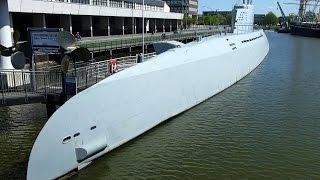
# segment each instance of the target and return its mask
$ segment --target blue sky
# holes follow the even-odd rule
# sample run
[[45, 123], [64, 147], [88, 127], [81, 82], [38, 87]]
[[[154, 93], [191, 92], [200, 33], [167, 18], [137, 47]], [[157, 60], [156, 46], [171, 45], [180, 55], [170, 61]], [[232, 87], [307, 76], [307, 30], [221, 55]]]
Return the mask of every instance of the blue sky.
[[[242, 2], [242, 0], [199, 0], [199, 9], [201, 14], [203, 10], [204, 11], [217, 10], [217, 9], [222, 10], [231, 10], [233, 6], [236, 2]], [[280, 10], [277, 9], [277, 0], [253, 0], [255, 7], [255, 9], [256, 13], [261, 14], [265, 14], [271, 11], [277, 14], [278, 15], [280, 15]], [[282, 3], [287, 2], [298, 2], [294, 0], [279, 0], [280, 3], [286, 15], [290, 13], [297, 13], [298, 9], [298, 6], [292, 5], [285, 5]]]

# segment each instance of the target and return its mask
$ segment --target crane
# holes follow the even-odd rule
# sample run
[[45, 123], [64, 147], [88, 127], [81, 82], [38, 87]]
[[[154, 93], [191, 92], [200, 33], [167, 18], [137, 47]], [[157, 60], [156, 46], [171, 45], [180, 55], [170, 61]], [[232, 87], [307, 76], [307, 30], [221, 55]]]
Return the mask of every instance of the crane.
[[284, 28], [287, 29], [288, 29], [288, 22], [283, 10], [278, 0], [277, 3], [277, 4], [279, 8], [283, 18], [283, 22], [281, 24], [282, 27], [284, 24]]
[[319, 21], [320, 19], [320, 7], [319, 10], [318, 15], [316, 12], [317, 7], [319, 7], [319, 4], [320, 0], [315, 0], [315, 2], [312, 12], [316, 14], [317, 14], [316, 17], [317, 21]]

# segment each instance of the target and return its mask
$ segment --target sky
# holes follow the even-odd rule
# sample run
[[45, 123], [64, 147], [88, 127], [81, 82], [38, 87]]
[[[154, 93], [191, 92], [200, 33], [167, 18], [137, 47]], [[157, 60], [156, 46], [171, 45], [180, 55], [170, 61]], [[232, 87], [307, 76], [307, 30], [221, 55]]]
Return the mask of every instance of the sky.
[[[285, 14], [288, 15], [291, 13], [297, 13], [299, 8], [298, 5], [284, 5], [283, 3], [293, 2], [297, 2], [299, 1], [291, 0], [253, 0], [253, 2], [255, 6], [255, 13], [258, 14], [266, 14], [271, 11], [275, 13], [275, 14], [279, 16], [281, 15], [280, 11], [277, 7], [277, 1], [279, 1], [283, 9]], [[236, 2], [242, 2], [242, 0], [199, 0], [199, 13], [202, 14], [202, 11], [221, 10], [231, 10], [233, 6]]]

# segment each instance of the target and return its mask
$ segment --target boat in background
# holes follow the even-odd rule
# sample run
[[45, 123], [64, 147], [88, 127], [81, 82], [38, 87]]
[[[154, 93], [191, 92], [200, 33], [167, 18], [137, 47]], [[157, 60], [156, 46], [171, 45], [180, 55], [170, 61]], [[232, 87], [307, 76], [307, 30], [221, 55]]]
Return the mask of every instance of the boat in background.
[[316, 22], [294, 22], [290, 24], [291, 33], [292, 35], [303, 36], [307, 37], [311, 37], [320, 38], [320, 23]]
[[[300, 0], [300, 2], [298, 3], [287, 3], [285, 4], [290, 4], [299, 5], [299, 11], [298, 16], [293, 19], [290, 24], [290, 30], [292, 35], [302, 36], [309, 37], [313, 37], [320, 38], [320, 8], [318, 13], [316, 11], [319, 6], [319, 4], [320, 0]], [[309, 6], [309, 10], [307, 12], [307, 10]]]
[[27, 176], [28, 180], [56, 179], [72, 172], [82, 169], [99, 157], [140, 135], [168, 119], [189, 109], [231, 86], [254, 70], [263, 60], [270, 50], [268, 40], [263, 30], [254, 30], [253, 26], [254, 14], [254, 7], [251, 0], [243, 0], [243, 4], [235, 6], [236, 19], [233, 25], [235, 31], [231, 34], [214, 36], [198, 39], [198, 41], [183, 45], [171, 42], [171, 48], [151, 59], [119, 72], [107, 78], [73, 97], [62, 106], [52, 115], [39, 134], [33, 146], [28, 163]]

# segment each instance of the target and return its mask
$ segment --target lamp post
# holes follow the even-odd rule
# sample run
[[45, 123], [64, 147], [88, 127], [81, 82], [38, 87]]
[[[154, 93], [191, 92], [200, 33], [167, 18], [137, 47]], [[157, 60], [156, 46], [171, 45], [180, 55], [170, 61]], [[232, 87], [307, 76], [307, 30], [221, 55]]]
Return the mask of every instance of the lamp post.
[[131, 6], [132, 10], [132, 28], [131, 26], [132, 30], [132, 38], [133, 40], [133, 35], [135, 32], [135, 28], [134, 15], [134, 7], [135, 9], [134, 4], [134, 0], [132, 0], [132, 8]]
[[142, 0], [142, 47], [143, 45], [142, 50], [142, 63], [144, 60], [144, 55], [145, 49], [144, 44], [145, 46], [144, 37], [144, 30], [145, 26], [144, 19], [145, 21], [144, 15], [144, 11], [145, 5], [144, 0]]

